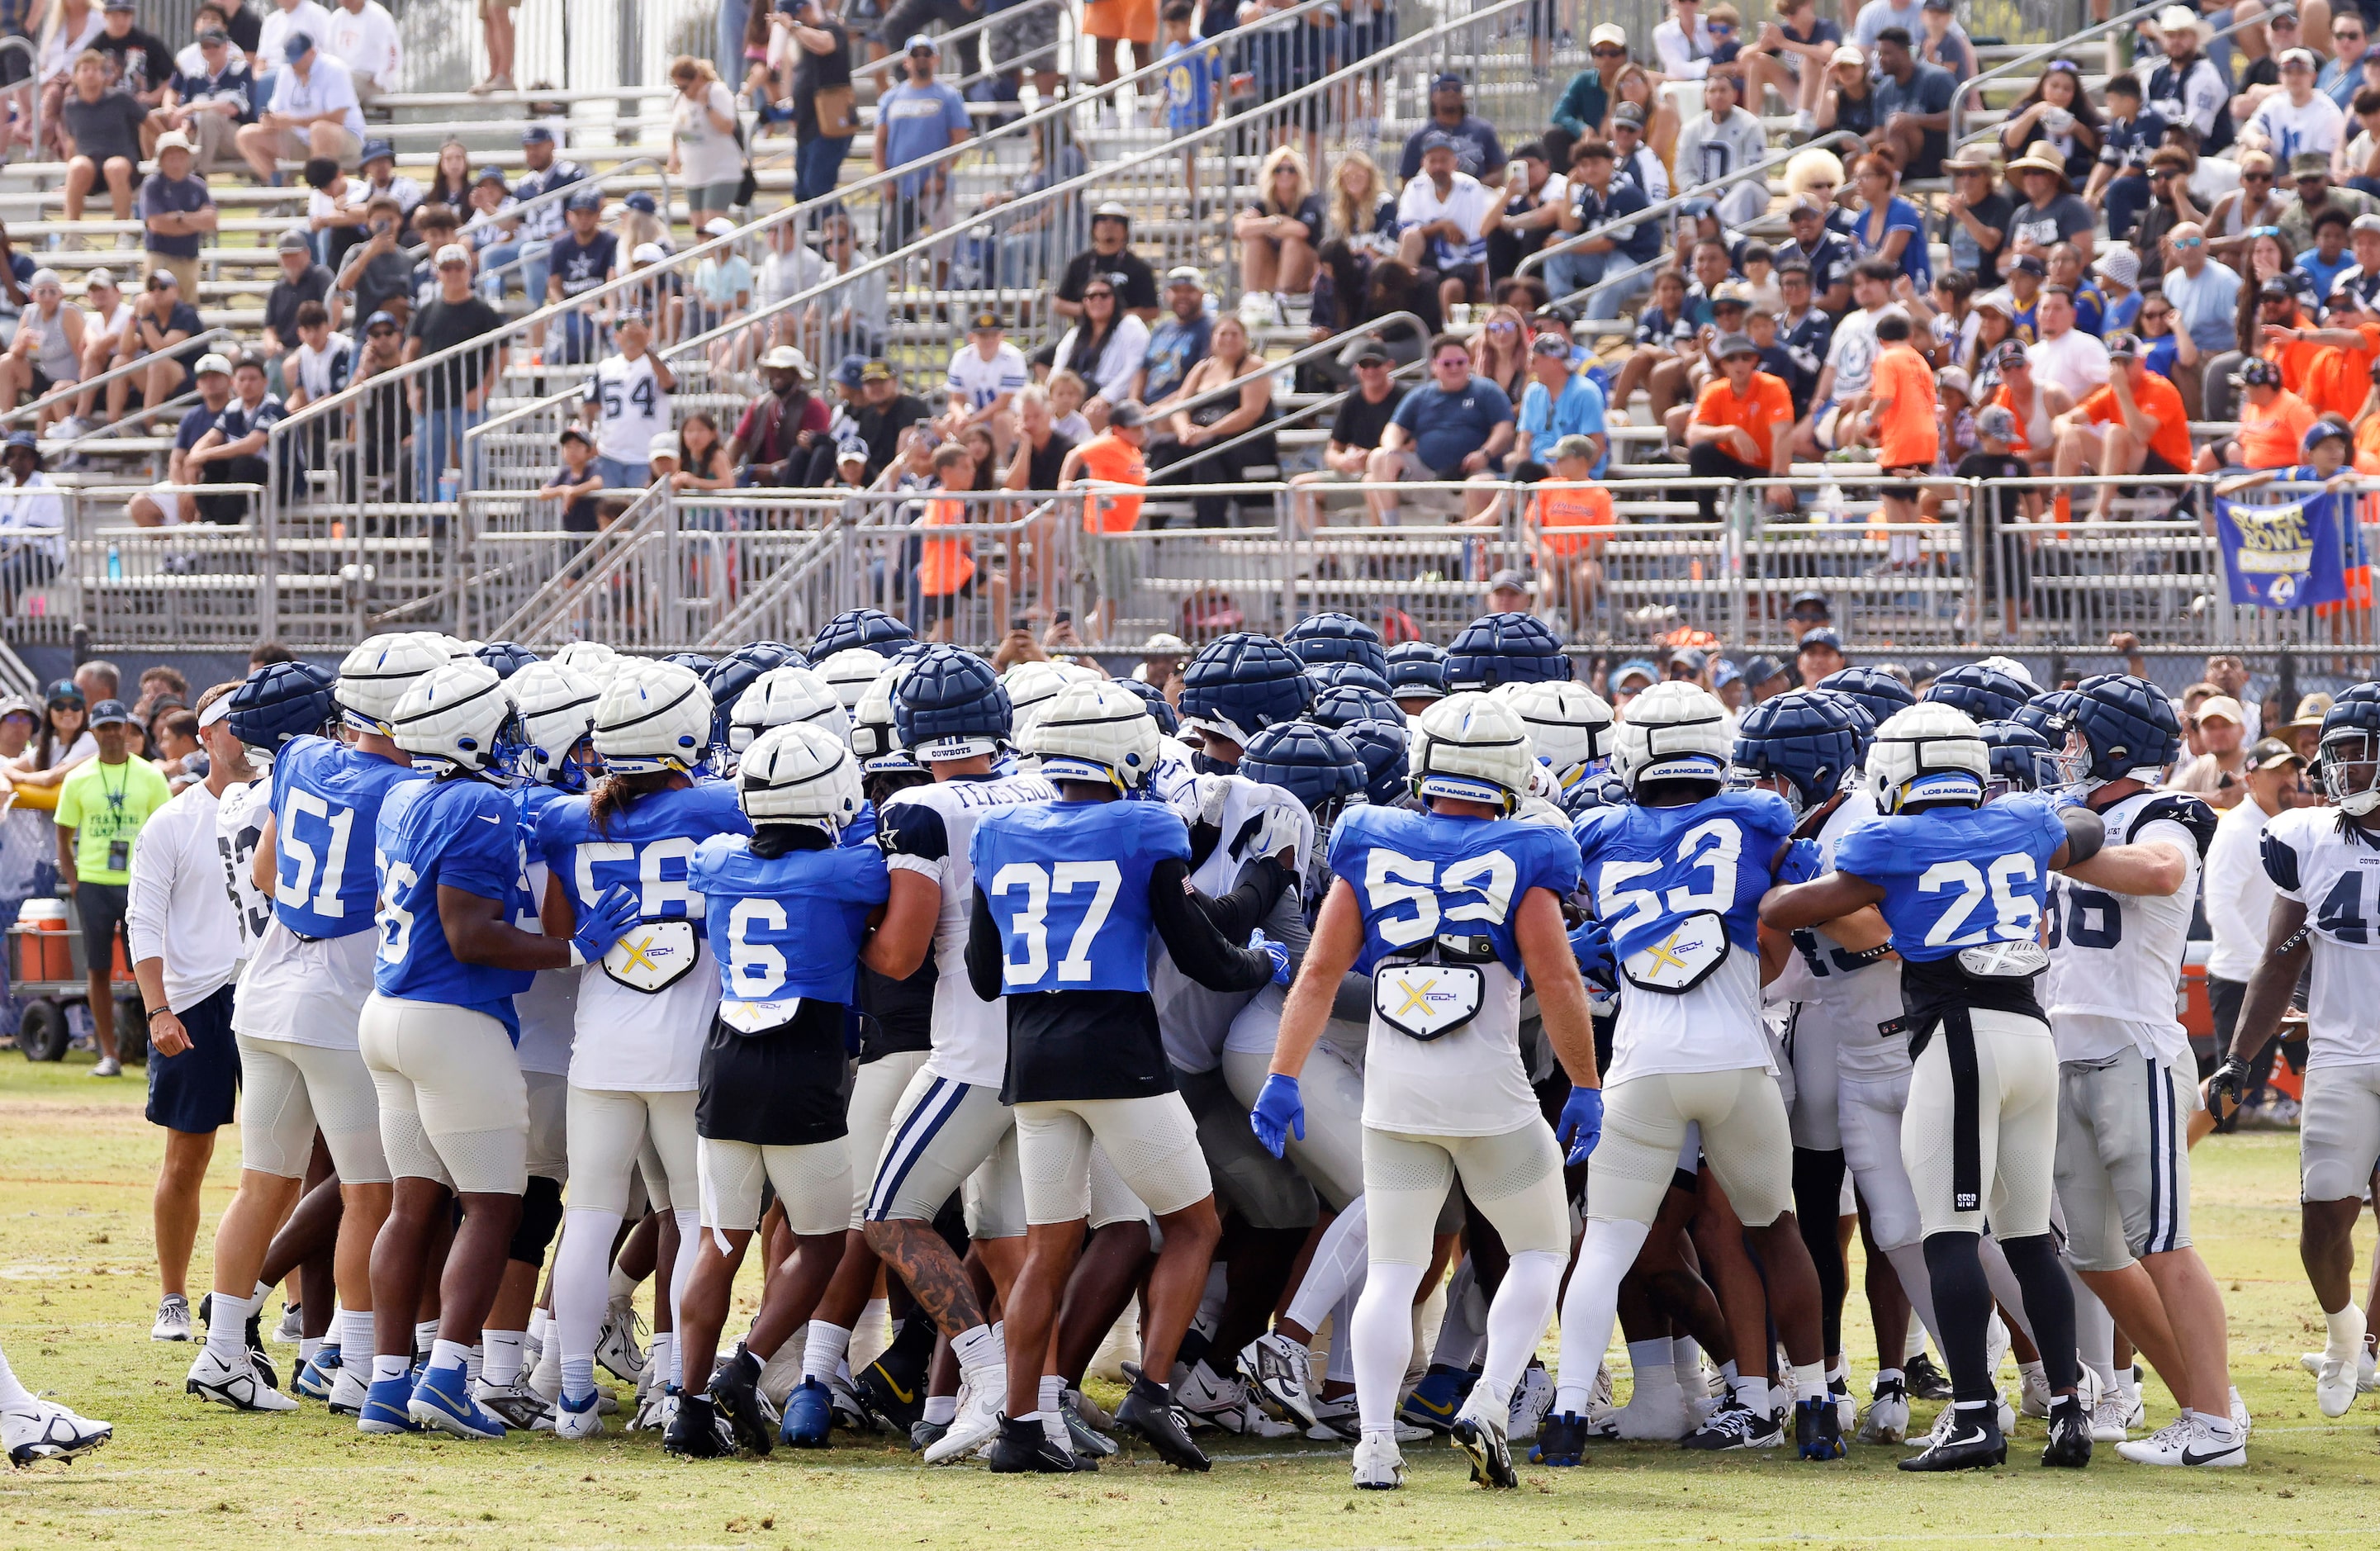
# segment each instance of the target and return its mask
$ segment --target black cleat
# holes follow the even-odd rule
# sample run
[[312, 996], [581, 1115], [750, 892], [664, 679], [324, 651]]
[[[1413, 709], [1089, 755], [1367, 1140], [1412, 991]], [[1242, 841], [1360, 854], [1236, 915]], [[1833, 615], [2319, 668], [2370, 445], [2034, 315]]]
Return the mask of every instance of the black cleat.
[[703, 1459], [729, 1457], [736, 1451], [736, 1438], [733, 1427], [707, 1395], [686, 1394], [679, 1397], [678, 1406], [662, 1439], [665, 1451], [675, 1456]]
[[1050, 1440], [1039, 1420], [1016, 1421], [1002, 1416], [990, 1459], [990, 1470], [995, 1473], [1072, 1473], [1079, 1468], [1074, 1456]]
[[2094, 1448], [2089, 1415], [2077, 1396], [2070, 1395], [2054, 1398], [2047, 1424], [2049, 1439], [2040, 1460], [2044, 1467], [2080, 1469], [2089, 1466]]
[[1921, 1352], [1904, 1365], [1903, 1379], [1908, 1397], [1913, 1400], [1950, 1401], [1953, 1392], [1948, 1379], [1927, 1352]]
[[1582, 1463], [1587, 1435], [1585, 1422], [1576, 1412], [1564, 1412], [1548, 1416], [1541, 1424], [1538, 1438], [1529, 1456], [1531, 1462], [1550, 1467], [1576, 1466]]
[[928, 1382], [930, 1347], [927, 1362], [913, 1363], [893, 1348], [888, 1348], [856, 1375], [856, 1383], [862, 1403], [887, 1431], [906, 1436], [922, 1417]]
[[1455, 1419], [1450, 1430], [1451, 1439], [1470, 1461], [1472, 1483], [1484, 1487], [1512, 1489], [1518, 1487], [1518, 1479], [1512, 1461], [1509, 1443], [1501, 1428], [1467, 1412]]
[[1183, 1470], [1204, 1472], [1210, 1468], [1209, 1460], [1190, 1437], [1188, 1415], [1174, 1404], [1168, 1391], [1144, 1375], [1135, 1379], [1115, 1413], [1119, 1424], [1144, 1439], [1163, 1460]]
[[775, 1440], [778, 1419], [771, 1414], [758, 1387], [762, 1364], [739, 1342], [734, 1352], [720, 1363], [709, 1380], [709, 1397], [726, 1419], [738, 1444], [759, 1456], [771, 1454]]
[[1783, 1430], [1775, 1417], [1755, 1412], [1730, 1394], [1727, 1400], [1680, 1443], [1681, 1448], [1695, 1451], [1726, 1451], [1778, 1448], [1784, 1442]]
[[2006, 1461], [2006, 1440], [1999, 1429], [1995, 1405], [1987, 1403], [1982, 1407], [1958, 1411], [1949, 1429], [1937, 1428], [1935, 1439], [1922, 1453], [1899, 1460], [1898, 1468], [1903, 1472], [1937, 1472], [1998, 1467]]
[[1846, 1449], [1837, 1400], [1831, 1395], [1797, 1402], [1794, 1424], [1797, 1455], [1802, 1460], [1825, 1461], [1844, 1459]]

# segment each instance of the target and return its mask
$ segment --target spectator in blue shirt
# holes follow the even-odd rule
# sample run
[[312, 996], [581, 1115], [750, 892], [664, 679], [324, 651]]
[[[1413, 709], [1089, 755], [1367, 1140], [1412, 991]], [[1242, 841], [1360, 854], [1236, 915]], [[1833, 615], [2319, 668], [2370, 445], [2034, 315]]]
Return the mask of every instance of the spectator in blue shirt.
[[1603, 479], [1608, 467], [1607, 405], [1602, 390], [1572, 368], [1569, 342], [1554, 333], [1539, 334], [1530, 347], [1528, 383], [1522, 395], [1511, 463], [1515, 477], [1525, 480], [1544, 478], [1554, 444], [1566, 435], [1584, 435], [1593, 442], [1595, 450], [1590, 478]]
[[1193, 367], [1208, 355], [1214, 321], [1207, 314], [1204, 275], [1195, 266], [1182, 265], [1168, 273], [1166, 293], [1169, 313], [1151, 331], [1141, 373], [1129, 396], [1149, 406], [1170, 396], [1180, 387]]
[[[1475, 375], [1470, 346], [1457, 335], [1442, 333], [1431, 342], [1428, 357], [1431, 381], [1404, 397], [1366, 464], [1366, 479], [1385, 486], [1405, 481], [1461, 481], [1490, 474], [1495, 463], [1512, 447], [1516, 430], [1510, 399], [1493, 382]], [[1399, 498], [1393, 490], [1366, 491], [1377, 526], [1392, 527], [1398, 523]], [[1475, 516], [1491, 497], [1485, 493], [1465, 496], [1465, 516]], [[1431, 505], [1445, 505], [1442, 496], [1430, 498]]]
[[2111, 241], [2125, 241], [2151, 197], [2147, 170], [2149, 158], [2163, 145], [2168, 123], [2160, 114], [2144, 107], [2138, 79], [2127, 74], [2111, 78], [2104, 92], [2108, 115], [2097, 160], [2082, 195], [2086, 204], [2106, 213]]
[[1949, 71], [1917, 58], [1908, 30], [1898, 27], [1886, 27], [1876, 36], [1875, 61], [1878, 74], [1874, 85], [1876, 131], [1867, 137], [1871, 150], [1891, 147], [1908, 177], [1938, 178], [1948, 149], [1949, 109], [1957, 85]]
[[2356, 10], [2343, 7], [2331, 18], [2331, 55], [2317, 76], [2316, 90], [2329, 96], [2343, 111], [2351, 109], [2352, 100], [2363, 86], [2361, 64], [2367, 43], [2367, 30], [2364, 19]]
[[[965, 102], [957, 89], [933, 79], [940, 49], [932, 37], [920, 33], [907, 39], [908, 79], [883, 94], [878, 102], [872, 163], [879, 173], [938, 153], [965, 141], [973, 133]], [[946, 224], [949, 162], [945, 160], [930, 168], [904, 175], [896, 182], [896, 199], [886, 208], [880, 248], [887, 254], [905, 246], [921, 231]]]
[[2315, 216], [2313, 226], [2315, 246], [2296, 255], [2295, 267], [2313, 278], [2314, 295], [2327, 297], [2338, 275], [2354, 265], [2355, 261], [2348, 247], [2351, 218], [2347, 211], [2335, 205]]

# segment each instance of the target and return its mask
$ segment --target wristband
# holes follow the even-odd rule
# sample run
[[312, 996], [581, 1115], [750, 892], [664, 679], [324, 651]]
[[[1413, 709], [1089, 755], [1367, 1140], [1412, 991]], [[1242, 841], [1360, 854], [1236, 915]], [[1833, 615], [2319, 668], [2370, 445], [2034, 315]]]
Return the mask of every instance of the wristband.
[[1841, 950], [1841, 954], [1852, 961], [1855, 966], [1864, 966], [1879, 961], [1895, 951], [1888, 941], [1864, 950]]
[[146, 1015], [147, 1021], [153, 1021], [158, 1016], [170, 1013], [172, 1010], [169, 1005], [148, 1010]]
[[583, 967], [588, 961], [575, 939], [568, 943], [570, 956], [568, 967]]

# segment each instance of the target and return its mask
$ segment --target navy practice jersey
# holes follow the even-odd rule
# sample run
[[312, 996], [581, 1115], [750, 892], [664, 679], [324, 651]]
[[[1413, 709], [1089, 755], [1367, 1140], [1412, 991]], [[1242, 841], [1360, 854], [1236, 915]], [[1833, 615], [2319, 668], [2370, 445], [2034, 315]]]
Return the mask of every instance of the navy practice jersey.
[[460, 963], [452, 954], [439, 912], [437, 895], [441, 886], [500, 903], [506, 917], [517, 908], [524, 854], [516, 808], [504, 790], [480, 780], [458, 778], [440, 782], [405, 783], [382, 805], [375, 839], [381, 905], [377, 918], [381, 933], [374, 971], [375, 988], [382, 995], [467, 1008], [496, 1017], [517, 1042], [519, 1030], [511, 999], [531, 984], [533, 973]]
[[1487, 938], [1496, 959], [1517, 977], [1524, 970], [1513, 929], [1513, 909], [1530, 888], [1543, 888], [1565, 898], [1578, 887], [1577, 850], [1558, 827], [1506, 820], [1481, 820], [1411, 809], [1354, 806], [1343, 809], [1330, 842], [1330, 869], [1351, 884], [1363, 913], [1364, 944], [1355, 967], [1368, 974], [1382, 958], [1420, 949], [1435, 937]]
[[427, 778], [425, 773], [327, 738], [306, 734], [288, 741], [272, 763], [270, 801], [275, 825], [276, 874], [273, 891], [274, 914], [292, 931], [307, 939], [339, 939], [371, 927], [379, 888], [372, 849], [384, 799], [395, 786]]
[[746, 837], [718, 834], [698, 845], [692, 866], [691, 881], [705, 902], [705, 923], [711, 951], [720, 967], [723, 1001], [762, 1004], [806, 999], [845, 1004], [852, 1002], [857, 955], [867, 936], [868, 916], [889, 898], [889, 877], [880, 850], [871, 844], [789, 852], [770, 859], [755, 856]]
[[1615, 952], [1622, 961], [1668, 938], [1690, 916], [1709, 913], [1721, 916], [1729, 942], [1735, 948], [1757, 952], [1757, 903], [1773, 881], [1772, 866], [1779, 849], [1791, 835], [1796, 820], [1787, 802], [1772, 792], [1722, 792], [1700, 802], [1661, 808], [1630, 805], [1588, 810], [1572, 826], [1594, 914], [1611, 933]]
[[2051, 800], [2038, 794], [2012, 794], [1980, 808], [1950, 807], [1872, 818], [1837, 842], [1835, 868], [1885, 889], [1881, 909], [1896, 952], [1912, 963], [1943, 960], [1964, 949], [1994, 943], [2036, 940], [2044, 911], [2050, 859], [2066, 842], [2066, 831]]
[[979, 819], [969, 841], [970, 869], [1002, 930], [1004, 946], [1002, 983], [1004, 994], [1064, 990], [1148, 992], [1148, 941], [1154, 929], [1148, 896], [1151, 872], [1165, 858], [1189, 861], [1188, 830], [1181, 816], [1164, 803], [1120, 802], [1026, 804], [993, 810]]

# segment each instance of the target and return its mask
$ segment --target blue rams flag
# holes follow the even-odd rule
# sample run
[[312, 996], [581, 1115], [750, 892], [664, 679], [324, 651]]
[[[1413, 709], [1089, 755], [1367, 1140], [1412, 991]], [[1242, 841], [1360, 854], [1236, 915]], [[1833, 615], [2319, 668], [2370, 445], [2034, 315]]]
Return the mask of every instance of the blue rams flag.
[[2324, 492], [2295, 503], [2252, 505], [2216, 499], [2216, 535], [2232, 603], [2279, 609], [2296, 609], [2345, 601], [2347, 552], [2352, 541], [2350, 509], [2341, 494]]

